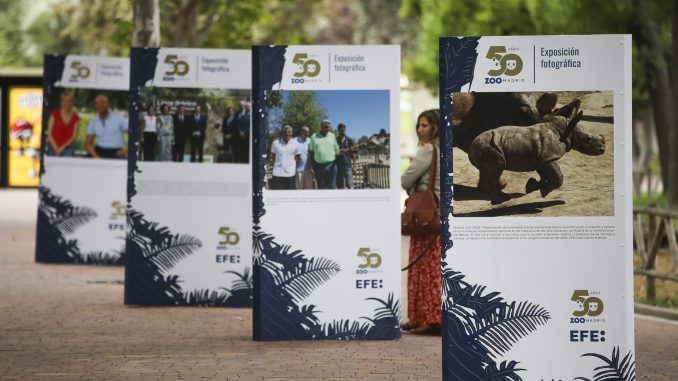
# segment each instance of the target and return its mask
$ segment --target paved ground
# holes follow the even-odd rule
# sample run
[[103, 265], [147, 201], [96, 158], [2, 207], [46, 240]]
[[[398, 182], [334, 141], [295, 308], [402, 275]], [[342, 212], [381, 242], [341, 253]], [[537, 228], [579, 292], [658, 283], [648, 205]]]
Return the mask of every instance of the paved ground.
[[[123, 270], [119, 268], [61, 265], [40, 265], [33, 263], [34, 231], [35, 217], [26, 209], [35, 208], [35, 192], [19, 191], [0, 191], [0, 380], [101, 380], [108, 379], [141, 380], [260, 379], [275, 380], [410, 380], [441, 379], [440, 338], [408, 335], [396, 342], [295, 342], [259, 343], [251, 341], [251, 311], [196, 308], [131, 308], [123, 306]], [[657, 381], [678, 379], [678, 323], [637, 316], [637, 379]]]

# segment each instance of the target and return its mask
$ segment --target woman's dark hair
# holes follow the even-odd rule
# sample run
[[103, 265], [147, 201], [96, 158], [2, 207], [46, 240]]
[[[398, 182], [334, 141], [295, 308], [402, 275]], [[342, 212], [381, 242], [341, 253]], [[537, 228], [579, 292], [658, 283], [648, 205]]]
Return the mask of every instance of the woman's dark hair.
[[[434, 144], [438, 145], [438, 138], [440, 134], [440, 113], [439, 109], [432, 109], [421, 112], [418, 117], [416, 121], [415, 128], [415, 132], [420, 119], [424, 116], [428, 121], [431, 128], [431, 134], [429, 138], [428, 142]], [[420, 140], [419, 145], [423, 144]]]
[[164, 113], [166, 107], [168, 112], [170, 111], [169, 106], [169, 105], [165, 103], [161, 105], [160, 109], [161, 113]]

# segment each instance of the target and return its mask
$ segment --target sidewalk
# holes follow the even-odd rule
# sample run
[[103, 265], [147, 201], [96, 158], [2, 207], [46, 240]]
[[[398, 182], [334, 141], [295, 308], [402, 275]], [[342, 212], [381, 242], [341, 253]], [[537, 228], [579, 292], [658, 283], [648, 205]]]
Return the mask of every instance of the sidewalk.
[[[250, 380], [255, 379], [278, 380], [441, 380], [441, 343], [439, 337], [426, 337], [404, 334], [402, 339], [394, 342], [251, 342], [251, 311], [247, 309], [232, 310], [199, 308], [131, 308], [123, 305], [123, 268], [34, 264], [33, 259], [36, 191], [0, 191], [0, 380], [103, 380], [112, 379], [135, 380]], [[637, 315], [636, 322], [637, 368], [638, 380], [666, 381], [678, 378], [678, 323]]]

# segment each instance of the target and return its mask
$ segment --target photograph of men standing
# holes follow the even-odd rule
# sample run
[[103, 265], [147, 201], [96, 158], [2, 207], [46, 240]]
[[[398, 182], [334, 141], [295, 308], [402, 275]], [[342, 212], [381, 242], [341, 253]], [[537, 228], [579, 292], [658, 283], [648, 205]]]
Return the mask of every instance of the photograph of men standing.
[[313, 176], [310, 163], [309, 165], [308, 157], [310, 141], [310, 130], [308, 126], [303, 126], [300, 131], [300, 135], [293, 139], [299, 144], [300, 152], [300, 159], [297, 163], [296, 176], [296, 189], [314, 189]]
[[292, 138], [293, 130], [291, 126], [287, 125], [283, 128], [282, 137], [273, 142], [271, 148], [271, 153], [273, 164], [272, 178], [270, 188], [276, 190], [288, 190], [295, 189], [297, 163], [300, 161], [300, 149], [296, 140]]
[[346, 126], [341, 122], [337, 127], [338, 132], [337, 141], [339, 148], [339, 154], [337, 158], [337, 189], [353, 189], [353, 163], [356, 158], [356, 150], [354, 147], [354, 141], [346, 135]]
[[240, 104], [241, 109], [237, 115], [235, 124], [236, 128], [232, 140], [234, 155], [234, 162], [239, 163], [249, 163], [249, 147], [250, 125], [250, 103], [245, 101], [241, 101]]
[[187, 118], [186, 111], [184, 106], [179, 106], [177, 113], [173, 116], [174, 136], [173, 157], [173, 161], [177, 162], [181, 162], [183, 161], [187, 135], [189, 135], [189, 128], [190, 128], [187, 124]]
[[227, 107], [226, 114], [222, 121], [222, 125], [221, 128], [223, 136], [223, 147], [225, 152], [233, 159], [234, 151], [233, 140], [235, 135], [237, 118], [235, 111], [233, 107]]
[[205, 140], [205, 136], [207, 125], [207, 116], [201, 112], [201, 106], [197, 105], [193, 116], [189, 118], [191, 137], [190, 141], [191, 145], [190, 151], [191, 157], [190, 162], [196, 162], [196, 152], [197, 154], [197, 162], [203, 163], [203, 152]]
[[128, 122], [118, 113], [109, 111], [109, 99], [104, 95], [97, 95], [94, 100], [94, 104], [97, 115], [91, 119], [88, 128], [85, 143], [85, 148], [91, 157], [97, 159], [102, 158], [119, 159], [127, 157], [127, 150], [124, 144], [124, 135], [128, 130]]
[[313, 166], [318, 189], [337, 189], [336, 181], [337, 169], [336, 157], [339, 152], [339, 148], [336, 136], [330, 131], [332, 123], [328, 120], [323, 120], [321, 123], [320, 131], [312, 135], [309, 147], [309, 159]]

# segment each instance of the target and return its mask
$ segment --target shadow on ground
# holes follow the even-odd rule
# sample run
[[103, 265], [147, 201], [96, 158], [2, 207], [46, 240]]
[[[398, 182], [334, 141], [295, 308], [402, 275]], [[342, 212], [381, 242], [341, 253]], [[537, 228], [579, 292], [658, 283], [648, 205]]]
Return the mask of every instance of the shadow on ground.
[[454, 213], [454, 217], [493, 217], [515, 215], [529, 215], [542, 213], [545, 208], [566, 204], [566, 202], [562, 200], [553, 200], [551, 201], [542, 201], [494, 208], [489, 210], [464, 213]]

